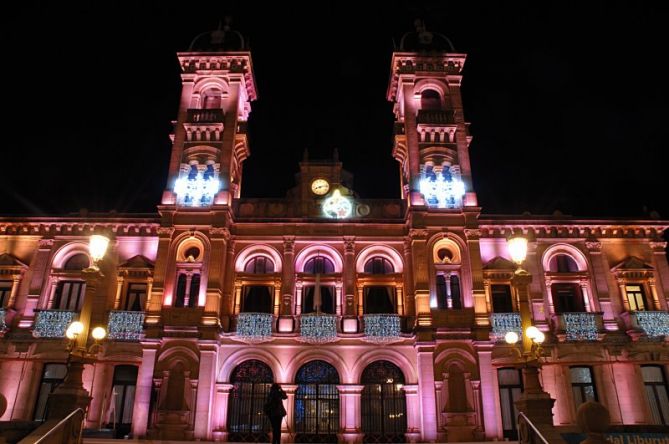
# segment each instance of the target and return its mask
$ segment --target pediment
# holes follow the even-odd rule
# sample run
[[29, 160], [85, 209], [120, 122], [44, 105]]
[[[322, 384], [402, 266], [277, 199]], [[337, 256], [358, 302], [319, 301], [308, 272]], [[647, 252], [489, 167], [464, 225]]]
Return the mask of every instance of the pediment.
[[630, 256], [612, 268], [612, 271], [637, 270], [653, 270], [654, 268], [653, 266], [645, 262], [638, 257]]
[[142, 255], [137, 255], [130, 258], [123, 263], [119, 265], [119, 268], [135, 268], [154, 269], [154, 262]]
[[7, 253], [2, 253], [4, 254], [0, 254], [0, 267], [27, 267], [27, 265], [22, 262], [12, 255]]
[[503, 257], [497, 256], [486, 263], [483, 267], [484, 270], [515, 270], [516, 266], [513, 262]]

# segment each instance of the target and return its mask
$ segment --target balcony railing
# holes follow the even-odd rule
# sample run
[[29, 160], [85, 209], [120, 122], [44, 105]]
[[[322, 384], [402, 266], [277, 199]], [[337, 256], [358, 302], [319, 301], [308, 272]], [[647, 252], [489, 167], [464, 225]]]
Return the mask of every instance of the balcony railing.
[[77, 313], [73, 311], [59, 310], [41, 310], [36, 311], [33, 332], [33, 336], [37, 338], [60, 338], [64, 337], [68, 326], [76, 318]]
[[268, 341], [272, 339], [272, 335], [273, 315], [269, 313], [260, 313], [250, 312], [248, 313], [239, 313], [237, 319], [236, 338], [241, 341], [249, 343], [258, 343]]
[[138, 341], [140, 338], [143, 331], [143, 326], [145, 315], [143, 312], [133, 311], [111, 311], [109, 315], [108, 326], [108, 338], [112, 340], [131, 341]]
[[506, 334], [512, 331], [517, 333], [520, 337], [522, 333], [522, 328], [520, 314], [513, 312], [508, 313], [492, 313], [491, 318], [492, 330], [491, 334], [494, 340], [501, 341], [499, 340], [504, 340]]
[[630, 319], [632, 328], [641, 330], [650, 338], [657, 338], [669, 336], [669, 313], [662, 311], [638, 311], [630, 313]]
[[557, 319], [558, 323], [558, 334], [564, 333], [566, 341], [594, 341], [599, 340], [599, 335], [603, 328], [602, 317], [602, 313], [590, 312], [571, 312], [559, 315]]
[[454, 111], [450, 110], [419, 110], [417, 116], [417, 124], [430, 124], [437, 125], [452, 124], [455, 122], [454, 115]]
[[7, 329], [6, 320], [6, 313], [5, 309], [1, 308], [0, 309], [0, 333], [5, 331]]
[[224, 115], [222, 109], [187, 109], [187, 123], [220, 123], [224, 121]]
[[335, 315], [319, 313], [315, 313], [311, 314], [303, 314], [300, 319], [300, 340], [304, 342], [317, 344], [333, 342], [338, 339], [337, 332], [337, 318]]
[[369, 342], [380, 343], [390, 343], [398, 341], [401, 339], [401, 323], [400, 316], [396, 314], [368, 314], [364, 316], [364, 330], [365, 340]]

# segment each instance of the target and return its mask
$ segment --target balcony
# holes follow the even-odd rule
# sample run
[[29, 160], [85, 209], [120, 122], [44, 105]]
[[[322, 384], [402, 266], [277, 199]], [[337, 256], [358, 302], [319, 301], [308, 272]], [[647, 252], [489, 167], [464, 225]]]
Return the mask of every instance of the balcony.
[[74, 321], [78, 313], [73, 311], [59, 310], [36, 310], [35, 319], [33, 330], [33, 336], [36, 338], [61, 338], [65, 337], [65, 333], [70, 323]]
[[571, 312], [558, 315], [556, 319], [557, 336], [562, 341], [596, 341], [601, 339], [600, 333], [603, 329], [602, 313], [590, 312]]
[[312, 314], [303, 314], [300, 319], [300, 340], [303, 342], [315, 344], [320, 344], [333, 342], [338, 339], [337, 332], [337, 316], [335, 315], [319, 313], [319, 314], [314, 313]]
[[498, 341], [504, 340], [506, 333], [513, 331], [517, 333], [520, 337], [522, 334], [522, 328], [520, 314], [518, 313], [511, 312], [509, 313], [495, 313], [491, 314], [491, 324], [492, 328], [491, 335], [491, 339]]
[[108, 337], [110, 340], [129, 341], [138, 341], [140, 338], [143, 331], [143, 326], [145, 315], [143, 312], [133, 311], [110, 311], [107, 330], [108, 330]]
[[454, 110], [419, 110], [417, 116], [417, 124], [438, 125], [446, 125], [455, 123], [454, 114]]
[[[628, 313], [625, 318], [627, 326], [631, 331], [630, 333], [638, 332], [642, 332], [647, 338], [658, 339], [669, 337], [669, 313], [664, 311], [637, 311]], [[634, 339], [639, 339], [633, 334], [631, 334]]]
[[240, 313], [237, 317], [237, 322], [235, 339], [244, 342], [254, 344], [268, 341], [272, 339], [272, 335], [273, 315], [269, 313], [258, 313], [250, 312], [248, 313]]
[[216, 123], [222, 123], [224, 119], [223, 109], [187, 109], [187, 115], [186, 122], [189, 123], [199, 124]]
[[395, 342], [401, 340], [401, 320], [399, 315], [395, 314], [368, 314], [364, 316], [364, 340], [372, 343], [385, 344]]

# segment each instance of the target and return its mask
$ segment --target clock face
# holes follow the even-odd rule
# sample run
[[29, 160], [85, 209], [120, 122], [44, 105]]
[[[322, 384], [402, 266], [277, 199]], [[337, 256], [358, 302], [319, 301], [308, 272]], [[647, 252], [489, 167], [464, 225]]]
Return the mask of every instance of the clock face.
[[311, 189], [314, 194], [319, 195], [325, 195], [329, 190], [330, 186], [326, 179], [316, 179], [312, 182], [311, 187]]

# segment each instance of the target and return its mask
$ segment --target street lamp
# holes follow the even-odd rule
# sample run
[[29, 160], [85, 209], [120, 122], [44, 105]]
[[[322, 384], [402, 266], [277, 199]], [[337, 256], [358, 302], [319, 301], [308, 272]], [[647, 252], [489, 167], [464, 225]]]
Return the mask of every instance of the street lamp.
[[89, 253], [93, 261], [93, 263], [84, 271], [91, 272], [99, 272], [100, 270], [98, 264], [100, 260], [104, 257], [110, 241], [109, 238], [103, 235], [91, 235], [89, 241]]

